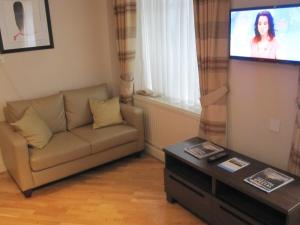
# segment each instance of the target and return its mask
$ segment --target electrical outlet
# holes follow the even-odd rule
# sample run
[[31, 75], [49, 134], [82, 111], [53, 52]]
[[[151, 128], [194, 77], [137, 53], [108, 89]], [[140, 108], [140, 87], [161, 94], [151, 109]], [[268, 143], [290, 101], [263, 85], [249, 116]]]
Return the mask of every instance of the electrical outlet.
[[275, 132], [279, 132], [280, 130], [280, 120], [271, 118], [270, 120], [269, 129], [271, 131]]

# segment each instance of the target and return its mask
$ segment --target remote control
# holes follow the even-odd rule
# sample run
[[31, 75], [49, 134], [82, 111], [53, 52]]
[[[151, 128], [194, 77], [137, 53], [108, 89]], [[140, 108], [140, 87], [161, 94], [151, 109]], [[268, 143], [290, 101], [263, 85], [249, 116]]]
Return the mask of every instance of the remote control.
[[219, 153], [218, 153], [207, 158], [207, 162], [213, 162], [224, 157], [228, 156], [228, 152], [224, 151]]

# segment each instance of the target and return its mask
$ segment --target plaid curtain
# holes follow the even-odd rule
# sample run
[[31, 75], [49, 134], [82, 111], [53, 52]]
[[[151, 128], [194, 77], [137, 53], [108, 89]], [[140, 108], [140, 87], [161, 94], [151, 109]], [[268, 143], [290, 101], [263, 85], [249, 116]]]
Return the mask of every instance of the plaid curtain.
[[197, 55], [199, 75], [201, 102], [202, 110], [200, 119], [199, 136], [205, 138], [221, 145], [226, 146], [227, 142], [226, 132], [227, 128], [227, 104], [228, 82], [228, 69], [229, 65], [228, 54], [228, 35], [230, 0], [194, 0], [194, 9], [195, 21], [196, 39]]
[[289, 160], [288, 167], [289, 171], [294, 174], [300, 176], [300, 76], [299, 74], [298, 87], [298, 96], [297, 100], [298, 108], [297, 116], [295, 126], [294, 134], [291, 151]]
[[115, 0], [114, 5], [115, 13], [117, 28], [117, 37], [118, 55], [121, 67], [121, 72], [120, 93], [121, 101], [125, 103], [132, 103], [133, 87], [133, 77], [135, 56], [136, 28], [136, 0]]

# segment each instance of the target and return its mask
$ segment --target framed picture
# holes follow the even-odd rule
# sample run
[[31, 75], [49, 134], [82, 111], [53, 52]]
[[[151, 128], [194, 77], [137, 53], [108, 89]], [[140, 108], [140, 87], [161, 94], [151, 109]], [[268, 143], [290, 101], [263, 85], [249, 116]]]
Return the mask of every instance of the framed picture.
[[0, 0], [0, 53], [11, 53], [16, 52], [38, 50], [43, 49], [54, 48], [51, 26], [50, 16], [49, 9], [48, 0]]

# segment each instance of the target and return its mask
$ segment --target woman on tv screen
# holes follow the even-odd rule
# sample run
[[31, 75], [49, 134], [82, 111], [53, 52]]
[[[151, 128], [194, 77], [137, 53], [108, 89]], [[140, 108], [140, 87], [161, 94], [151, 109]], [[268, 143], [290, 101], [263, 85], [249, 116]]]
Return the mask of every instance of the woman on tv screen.
[[300, 46], [299, 42], [300, 38], [300, 4], [292, 4], [290, 5], [268, 6], [249, 8], [231, 9], [230, 18], [230, 59], [238, 59], [274, 62], [300, 64]]
[[251, 55], [252, 57], [263, 58], [276, 59], [280, 58], [280, 46], [278, 42], [275, 37], [275, 34], [274, 21], [273, 17], [269, 11], [262, 11], [257, 14], [254, 26], [255, 35], [253, 39], [251, 41]]

